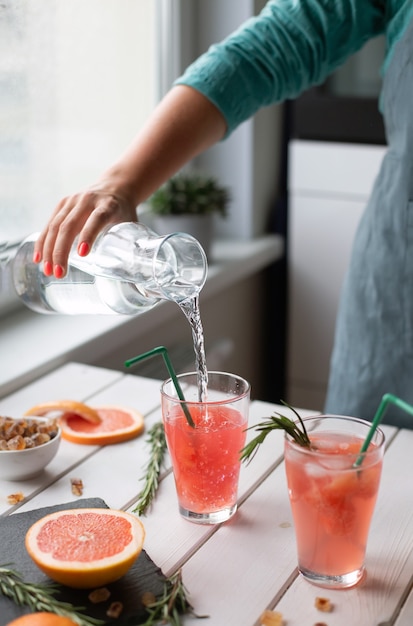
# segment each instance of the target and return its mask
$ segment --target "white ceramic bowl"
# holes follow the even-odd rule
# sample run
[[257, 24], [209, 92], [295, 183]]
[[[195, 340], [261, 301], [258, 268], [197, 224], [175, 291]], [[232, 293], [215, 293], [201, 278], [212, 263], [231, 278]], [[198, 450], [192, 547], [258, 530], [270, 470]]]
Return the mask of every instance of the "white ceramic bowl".
[[[58, 425], [56, 435], [47, 442], [38, 446], [21, 450], [0, 450], [0, 479], [15, 481], [33, 478], [42, 472], [55, 456], [60, 445], [61, 437], [61, 430]], [[45, 418], [35, 418], [31, 416], [30, 419], [37, 419], [45, 422]]]

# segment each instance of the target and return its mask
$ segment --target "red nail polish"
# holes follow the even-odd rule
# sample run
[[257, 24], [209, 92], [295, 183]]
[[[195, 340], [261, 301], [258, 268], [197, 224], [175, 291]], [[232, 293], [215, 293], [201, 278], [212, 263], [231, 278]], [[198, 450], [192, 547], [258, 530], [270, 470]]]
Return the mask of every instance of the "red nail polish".
[[78, 252], [79, 256], [85, 256], [89, 253], [90, 247], [88, 243], [87, 242], [83, 242], [78, 245]]
[[39, 263], [41, 259], [41, 255], [39, 251], [35, 251], [33, 255], [33, 262], [37, 264], [38, 263]]
[[60, 277], [61, 279], [64, 273], [63, 268], [59, 265], [56, 264], [54, 267], [54, 271], [53, 272], [55, 277], [59, 279]]
[[51, 276], [53, 272], [52, 271], [52, 265], [49, 261], [45, 261], [43, 267], [44, 274], [47, 276]]

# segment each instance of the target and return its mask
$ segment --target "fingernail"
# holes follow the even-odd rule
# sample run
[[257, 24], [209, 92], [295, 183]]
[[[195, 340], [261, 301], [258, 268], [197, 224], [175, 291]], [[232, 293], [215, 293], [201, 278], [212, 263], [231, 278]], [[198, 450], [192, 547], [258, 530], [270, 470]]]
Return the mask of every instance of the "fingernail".
[[38, 263], [39, 263], [41, 259], [41, 255], [39, 251], [35, 251], [33, 255], [33, 262], [37, 264]]
[[52, 271], [52, 265], [49, 261], [45, 261], [43, 267], [44, 274], [47, 276], [51, 276], [53, 272]]
[[83, 242], [78, 245], [78, 252], [79, 256], [86, 256], [89, 252], [90, 248], [88, 243], [87, 242]]
[[64, 273], [63, 269], [60, 265], [56, 264], [53, 271], [55, 277], [58, 278], [62, 278], [62, 277]]

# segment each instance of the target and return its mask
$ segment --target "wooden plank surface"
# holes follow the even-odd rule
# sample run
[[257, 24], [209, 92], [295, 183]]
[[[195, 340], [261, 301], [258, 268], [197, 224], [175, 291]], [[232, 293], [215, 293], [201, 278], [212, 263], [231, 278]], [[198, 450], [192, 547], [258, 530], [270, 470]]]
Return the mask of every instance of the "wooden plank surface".
[[[284, 471], [282, 465], [271, 473], [241, 506], [233, 520], [226, 524], [203, 545], [183, 567], [183, 579], [191, 593], [191, 598], [198, 614], [209, 614], [208, 626], [229, 626], [252, 625], [271, 601], [276, 593], [281, 593], [290, 579], [296, 575], [296, 560], [293, 529]], [[190, 619], [184, 622], [195, 626], [196, 621]]]
[[411, 626], [413, 623], [413, 574], [412, 578], [408, 587], [409, 592], [405, 603], [396, 619], [395, 623], [394, 621], [395, 626]]
[[26, 410], [39, 403], [51, 400], [64, 399], [71, 399], [79, 401], [86, 401], [89, 397], [123, 377], [121, 372], [75, 363], [68, 363], [47, 375], [11, 394], [0, 399], [0, 414], [9, 414], [14, 417], [20, 417]]
[[[210, 615], [208, 626], [230, 626], [257, 625], [264, 608], [275, 608], [283, 613], [287, 626], [296, 626], [324, 622], [331, 626], [379, 626], [411, 626], [413, 620], [412, 574], [413, 570], [413, 480], [413, 431], [399, 431], [385, 426], [387, 445], [381, 487], [371, 530], [366, 560], [368, 575], [363, 585], [347, 591], [327, 591], [309, 584], [297, 575], [295, 541], [283, 463], [283, 432], [272, 432], [250, 464], [242, 466], [239, 491], [239, 509], [233, 519], [220, 526], [203, 526], [190, 523], [180, 517], [169, 457], [167, 456], [157, 497], [143, 521], [147, 532], [145, 550], [167, 576], [182, 567], [184, 580], [197, 613]], [[80, 478], [84, 485], [83, 497], [101, 497], [110, 507], [132, 510], [143, 484], [141, 480], [149, 456], [149, 448], [144, 435], [132, 441], [107, 447], [83, 446], [63, 441], [57, 457], [42, 475], [32, 480], [17, 483], [0, 480], [0, 513], [4, 515], [77, 500], [71, 493], [70, 477]], [[0, 401], [0, 412], [14, 414], [23, 411], [35, 403], [61, 397], [87, 401], [91, 404], [121, 404], [134, 407], [144, 414], [146, 430], [161, 418], [160, 408], [159, 381], [78, 364], [69, 364]], [[281, 407], [255, 400], [251, 405], [249, 425], [254, 425]], [[333, 613], [325, 615], [314, 608], [315, 596], [329, 597], [334, 605]], [[7, 505], [7, 494], [21, 489], [27, 498], [18, 508]], [[183, 623], [192, 625], [199, 622], [186, 617]], [[251, 429], [248, 438], [256, 435]]]

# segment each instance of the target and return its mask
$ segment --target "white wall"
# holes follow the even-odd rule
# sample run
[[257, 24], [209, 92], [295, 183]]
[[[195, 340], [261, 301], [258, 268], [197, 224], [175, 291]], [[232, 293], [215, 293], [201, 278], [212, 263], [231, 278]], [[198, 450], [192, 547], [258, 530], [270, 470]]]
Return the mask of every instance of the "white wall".
[[148, 116], [155, 103], [154, 0], [43, 0], [37, 3], [30, 0], [11, 0], [0, 7], [0, 239], [18, 239], [42, 228], [57, 202], [66, 194], [76, 192], [88, 185], [118, 156]]
[[151, 112], [155, 104], [155, 57], [149, 53], [153, 48], [154, 34], [154, 4], [152, 0], [86, 0], [60, 0], [57, 5], [55, 40], [56, 69], [59, 73], [56, 77], [56, 113], [58, 117], [59, 174], [62, 187], [70, 192], [77, 191], [79, 185], [88, 185], [121, 153]]

